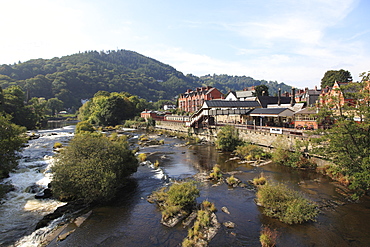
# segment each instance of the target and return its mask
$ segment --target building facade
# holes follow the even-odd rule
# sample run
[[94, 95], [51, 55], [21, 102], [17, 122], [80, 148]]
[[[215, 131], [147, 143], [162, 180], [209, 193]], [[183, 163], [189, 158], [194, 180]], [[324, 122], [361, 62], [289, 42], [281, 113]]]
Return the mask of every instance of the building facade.
[[194, 112], [198, 110], [202, 107], [203, 103], [208, 100], [223, 99], [223, 94], [217, 89], [213, 87], [209, 86], [205, 87], [198, 87], [194, 90], [188, 89], [185, 93], [180, 95], [178, 101], [179, 109], [186, 112]]

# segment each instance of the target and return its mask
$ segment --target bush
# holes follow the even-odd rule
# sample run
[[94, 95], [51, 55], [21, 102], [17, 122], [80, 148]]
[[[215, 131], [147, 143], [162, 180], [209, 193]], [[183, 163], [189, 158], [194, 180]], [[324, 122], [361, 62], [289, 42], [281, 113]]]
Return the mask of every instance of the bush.
[[185, 182], [181, 183], [177, 183], [173, 184], [168, 188], [162, 188], [158, 191], [153, 192], [151, 199], [157, 202], [160, 207], [162, 214], [162, 219], [167, 219], [167, 218], [182, 212], [185, 214], [190, 211], [190, 209], [196, 204], [196, 199], [199, 195], [199, 191], [194, 183], [195, 182]]
[[272, 247], [276, 245], [276, 241], [278, 234], [276, 230], [271, 230], [271, 229], [267, 227], [263, 227], [263, 228], [261, 231], [260, 240], [260, 244], [261, 242], [262, 247]]
[[253, 180], [253, 184], [256, 186], [261, 185], [265, 185], [267, 182], [267, 180], [263, 175], [262, 173], [258, 178], [254, 178]]
[[235, 127], [227, 125], [222, 127], [217, 136], [216, 145], [217, 148], [222, 150], [223, 151], [234, 151], [236, 147], [243, 144], [243, 141], [239, 138], [239, 134], [238, 130]]
[[220, 179], [221, 177], [222, 179], [222, 175], [221, 170], [219, 165], [215, 165], [213, 168], [213, 172], [210, 173], [210, 178], [216, 180]]
[[244, 158], [248, 160], [264, 158], [268, 158], [268, 154], [264, 152], [262, 148], [256, 145], [250, 144], [245, 144], [247, 145], [237, 146], [235, 152], [239, 157]]
[[52, 169], [53, 173], [52, 187], [54, 195], [63, 201], [68, 201], [81, 199], [88, 203], [106, 201], [114, 197], [117, 191], [125, 182], [127, 177], [137, 170], [137, 161], [130, 150], [127, 142], [122, 140], [112, 141], [108, 138], [103, 136], [84, 134], [86, 135], [77, 135], [71, 140], [69, 145], [58, 156], [55, 164]]
[[140, 153], [139, 155], [138, 153], [138, 158], [140, 162], [143, 162], [147, 160], [147, 155], [144, 153]]
[[94, 127], [93, 126], [90, 122], [86, 121], [82, 121], [78, 123], [77, 123], [75, 131], [76, 134], [80, 134], [84, 132], [89, 132], [91, 133], [95, 131]]
[[264, 207], [263, 213], [270, 217], [274, 217], [285, 223], [290, 224], [302, 223], [310, 220], [314, 220], [318, 213], [316, 206], [297, 192], [288, 188], [284, 184], [272, 185], [267, 184], [258, 188], [257, 197], [258, 202]]
[[57, 142], [55, 144], [54, 142], [53, 148], [55, 149], [64, 147], [63, 146], [61, 143]]

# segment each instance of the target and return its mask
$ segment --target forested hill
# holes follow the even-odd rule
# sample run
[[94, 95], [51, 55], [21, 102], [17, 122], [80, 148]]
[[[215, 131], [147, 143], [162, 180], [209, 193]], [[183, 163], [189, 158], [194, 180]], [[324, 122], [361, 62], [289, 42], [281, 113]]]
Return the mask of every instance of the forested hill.
[[223, 75], [198, 77], [191, 75], [186, 76], [172, 67], [150, 58], [131, 51], [123, 50], [115, 51], [90, 51], [52, 59], [35, 59], [25, 62], [12, 65], [0, 65], [0, 87], [6, 88], [12, 85], [19, 85], [27, 94], [28, 98], [37, 97], [43, 97], [47, 99], [56, 97], [64, 102], [65, 107], [80, 107], [80, 100], [91, 98], [97, 91], [120, 92], [124, 91], [150, 101], [156, 101], [162, 99], [171, 99], [187, 90], [204, 85], [211, 85], [216, 87], [226, 94], [228, 90], [241, 90], [247, 86], [258, 85], [262, 83], [267, 85], [272, 89], [271, 82], [253, 80], [249, 77], [238, 77]]
[[219, 75], [213, 74], [215, 75], [208, 75], [199, 77], [203, 83], [217, 88], [223, 92], [227, 92], [231, 90], [236, 91], [242, 90], [247, 87], [255, 86], [263, 84], [269, 87], [269, 94], [273, 96], [278, 93], [278, 89], [280, 88], [282, 92], [290, 92], [292, 87], [287, 85], [283, 83], [279, 83], [275, 81], [256, 80], [251, 77], [245, 76], [232, 76], [223, 74]]

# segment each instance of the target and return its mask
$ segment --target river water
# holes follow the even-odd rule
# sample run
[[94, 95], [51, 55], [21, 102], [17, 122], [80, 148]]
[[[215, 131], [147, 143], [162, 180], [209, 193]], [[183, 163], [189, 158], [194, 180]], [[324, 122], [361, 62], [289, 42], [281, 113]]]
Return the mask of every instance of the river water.
[[[63, 241], [52, 240], [48, 246], [179, 246], [183, 239], [187, 234], [187, 230], [180, 225], [173, 228], [168, 228], [160, 224], [161, 215], [156, 206], [146, 201], [147, 196], [160, 187], [167, 184], [166, 176], [176, 179], [183, 179], [190, 178], [199, 172], [209, 171], [215, 164], [219, 164], [223, 172], [236, 172], [235, 176], [245, 183], [262, 173], [272, 182], [283, 182], [292, 188], [302, 192], [305, 196], [320, 205], [320, 212], [316, 222], [312, 222], [291, 226], [269, 218], [263, 215], [260, 208], [254, 203], [255, 191], [250, 188], [231, 188], [224, 184], [216, 186], [211, 182], [199, 183], [201, 194], [197, 201], [201, 202], [205, 199], [215, 203], [218, 210], [217, 215], [219, 222], [233, 221], [236, 225], [233, 230], [222, 226], [214, 239], [210, 242], [209, 246], [260, 246], [259, 239], [261, 227], [266, 225], [279, 232], [277, 246], [370, 246], [370, 197], [363, 197], [359, 203], [350, 203], [343, 198], [336, 184], [326, 177], [311, 171], [297, 170], [272, 164], [256, 167], [245, 164], [239, 164], [237, 160], [233, 160], [231, 154], [219, 153], [212, 145], [202, 145], [184, 146], [184, 141], [177, 139], [162, 136], [158, 139], [164, 139], [166, 145], [141, 148], [140, 152], [146, 152], [151, 162], [159, 161], [161, 169], [155, 170], [145, 165], [139, 167], [138, 172], [132, 175], [130, 185], [123, 188], [117, 200], [106, 206], [95, 208], [89, 218], [79, 227], [69, 224], [65, 231], [75, 231]], [[24, 235], [30, 234], [38, 218], [45, 213], [43, 202], [39, 200], [36, 207], [37, 211], [27, 211], [23, 205], [22, 213], [32, 215], [30, 220], [23, 224], [27, 229], [22, 230]], [[16, 244], [20, 246], [38, 246], [34, 238], [35, 232]], [[231, 214], [226, 214], [219, 209], [226, 206]], [[2, 236], [10, 235], [11, 229], [7, 232], [1, 229]], [[51, 200], [47, 202], [55, 206], [59, 203]], [[44, 151], [43, 157], [50, 155], [49, 151]], [[60, 138], [69, 139], [69, 134], [65, 132], [65, 136]], [[13, 224], [11, 220], [7, 220], [7, 225]], [[1, 213], [2, 218], [10, 217]], [[45, 136], [46, 139], [58, 136]], [[40, 162], [48, 163], [42, 158]], [[1, 210], [7, 207], [4, 203]], [[2, 237], [3, 244], [6, 237]], [[54, 139], [49, 140], [54, 143]]]

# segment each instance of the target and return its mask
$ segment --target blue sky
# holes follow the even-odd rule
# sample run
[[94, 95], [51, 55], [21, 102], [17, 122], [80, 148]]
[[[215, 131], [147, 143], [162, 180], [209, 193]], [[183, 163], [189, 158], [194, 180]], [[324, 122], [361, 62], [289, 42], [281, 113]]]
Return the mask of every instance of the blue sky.
[[121, 49], [132, 50], [170, 65], [185, 74], [203, 75], [212, 74], [246, 75], [257, 79], [274, 80], [301, 88], [319, 86], [325, 71], [342, 69], [350, 71], [355, 81], [359, 79], [359, 73], [370, 71], [370, 1], [366, 0], [196, 0], [178, 1], [168, 0], [6, 0], [0, 0], [0, 29], [2, 34], [0, 41], [0, 64], [10, 64], [31, 59], [59, 57], [89, 50], [110, 50]]

